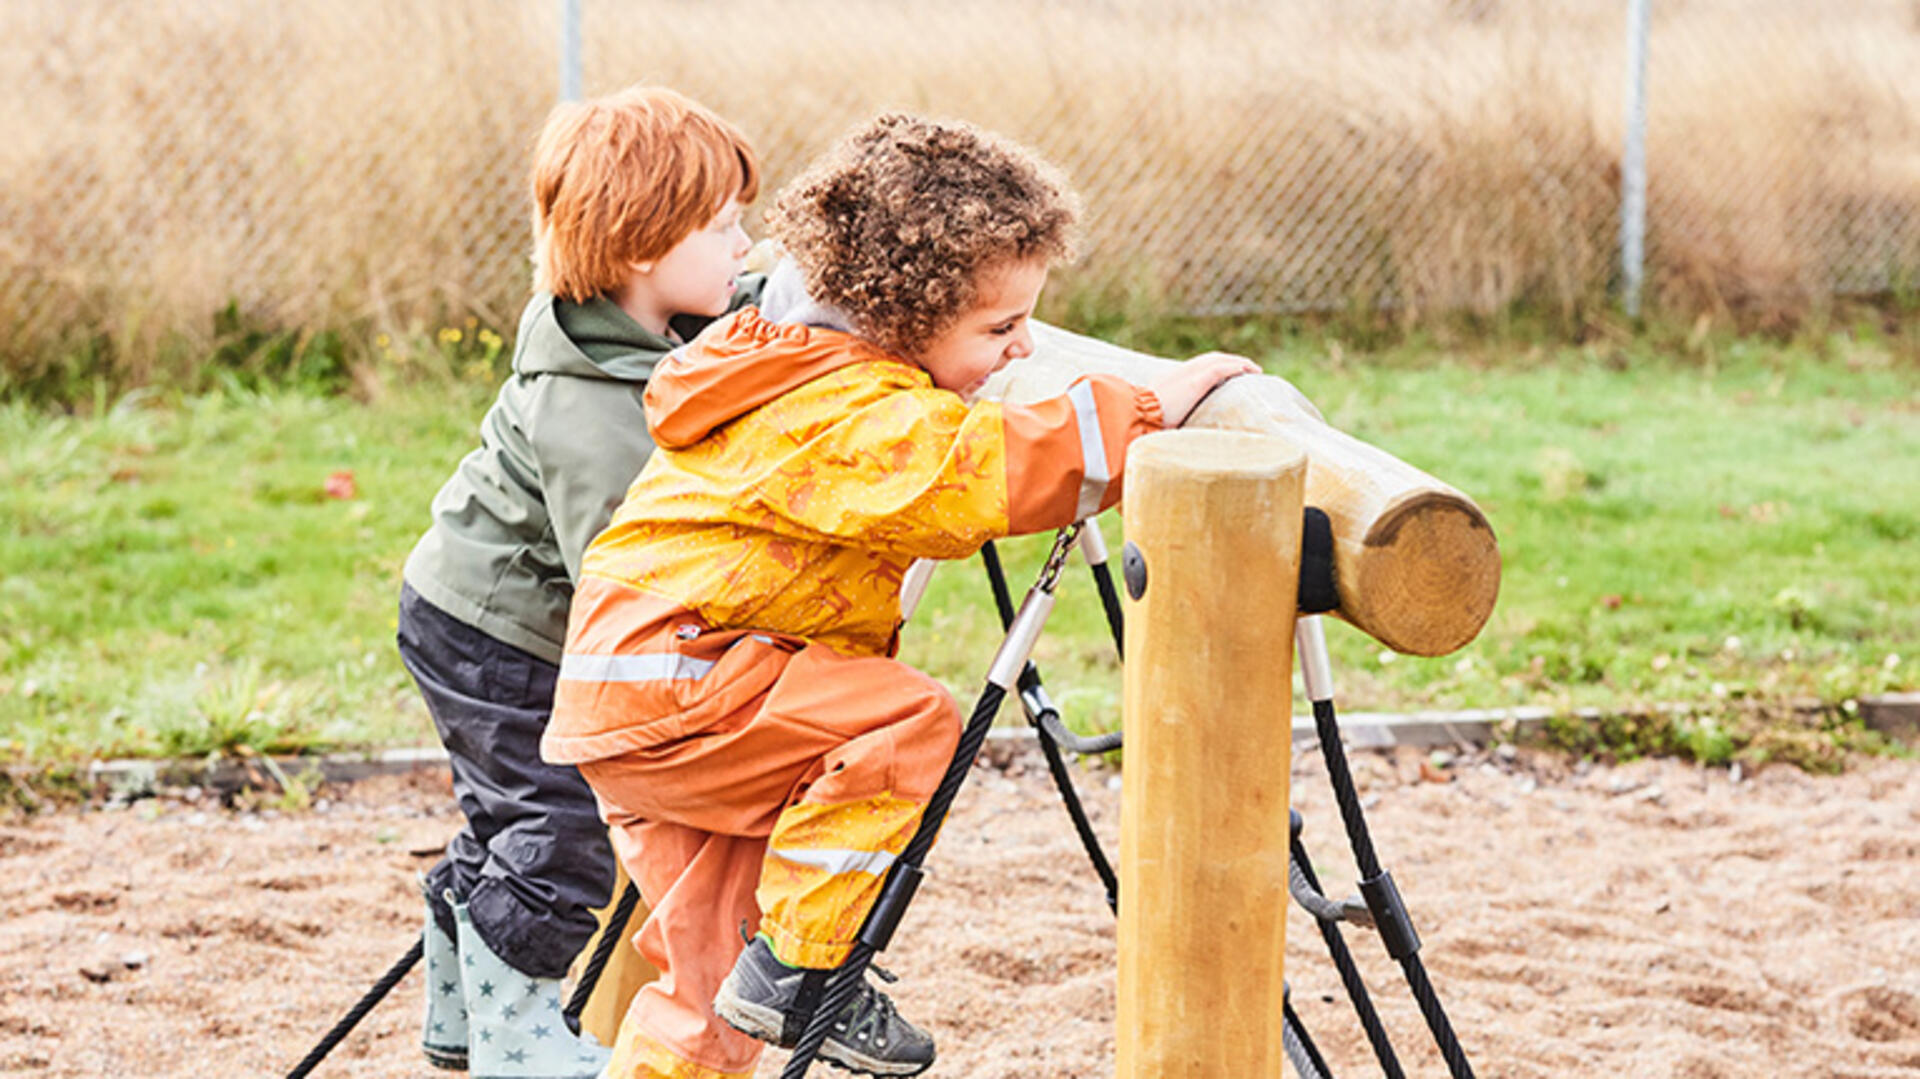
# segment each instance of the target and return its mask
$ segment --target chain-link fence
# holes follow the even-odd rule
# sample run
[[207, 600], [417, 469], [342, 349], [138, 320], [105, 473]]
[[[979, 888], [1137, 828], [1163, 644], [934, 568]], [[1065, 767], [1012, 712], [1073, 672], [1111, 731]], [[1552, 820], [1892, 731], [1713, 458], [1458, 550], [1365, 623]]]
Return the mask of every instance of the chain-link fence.
[[[644, 81], [674, 85], [733, 119], [757, 142], [775, 186], [848, 126], [884, 106], [966, 118], [1029, 142], [1069, 172], [1089, 205], [1085, 259], [1056, 286], [1139, 310], [1243, 312], [1390, 306], [1412, 318], [1434, 311], [1502, 312], [1517, 303], [1573, 314], [1608, 303], [1619, 271], [1622, 148], [1626, 133], [1627, 0], [927, 0], [574, 0], [587, 94]], [[10, 357], [54, 341], [92, 341], [132, 355], [202, 326], [228, 305], [265, 324], [408, 327], [459, 314], [508, 325], [526, 290], [525, 154], [561, 83], [564, 0], [348, 0], [322, 5], [249, 0], [10, 0], [0, 7], [0, 78], [13, 92], [0, 122], [0, 327]], [[1920, 264], [1920, 0], [1652, 0], [1646, 82], [1647, 298], [1672, 310], [1807, 304], [1834, 293], [1906, 288]]]

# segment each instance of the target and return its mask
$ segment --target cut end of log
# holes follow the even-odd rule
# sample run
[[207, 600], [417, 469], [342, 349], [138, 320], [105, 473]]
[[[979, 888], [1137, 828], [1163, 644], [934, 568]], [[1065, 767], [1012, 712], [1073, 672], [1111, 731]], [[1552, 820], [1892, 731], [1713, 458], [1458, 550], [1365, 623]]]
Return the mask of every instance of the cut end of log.
[[1490, 616], [1499, 592], [1500, 560], [1496, 538], [1484, 516], [1470, 500], [1442, 493], [1428, 493], [1395, 507], [1375, 520], [1357, 548], [1335, 551], [1342, 601], [1340, 617], [1360, 627], [1394, 650], [1413, 655], [1438, 656], [1453, 652], [1473, 640]]

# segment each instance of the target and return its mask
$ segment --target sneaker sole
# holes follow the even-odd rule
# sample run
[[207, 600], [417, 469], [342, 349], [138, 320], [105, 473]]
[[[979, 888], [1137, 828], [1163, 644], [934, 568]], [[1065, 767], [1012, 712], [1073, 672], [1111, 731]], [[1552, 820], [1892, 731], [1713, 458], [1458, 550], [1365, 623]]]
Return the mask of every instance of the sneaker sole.
[[[714, 1002], [715, 1013], [735, 1030], [780, 1048], [789, 1049], [793, 1046], [779, 1044], [785, 1024], [785, 1016], [776, 1010], [756, 1006], [741, 1000], [724, 986]], [[842, 1070], [881, 1077], [903, 1077], [917, 1075], [927, 1070], [933, 1061], [917, 1064], [878, 1060], [860, 1053], [830, 1038], [818, 1050], [819, 1059]]]
[[713, 1005], [716, 1014], [731, 1027], [747, 1035], [781, 1048], [792, 1048], [787, 1045], [780, 1045], [786, 1017], [779, 1011], [750, 1004], [738, 998], [724, 983]]
[[881, 1077], [908, 1076], [918, 1075], [930, 1068], [933, 1061], [917, 1064], [881, 1061], [866, 1057], [840, 1043], [830, 1041], [822, 1045], [818, 1055], [820, 1059], [842, 1070]]
[[466, 1071], [469, 1067], [469, 1059], [466, 1049], [449, 1049], [423, 1044], [422, 1051], [429, 1064], [435, 1068], [452, 1071]]

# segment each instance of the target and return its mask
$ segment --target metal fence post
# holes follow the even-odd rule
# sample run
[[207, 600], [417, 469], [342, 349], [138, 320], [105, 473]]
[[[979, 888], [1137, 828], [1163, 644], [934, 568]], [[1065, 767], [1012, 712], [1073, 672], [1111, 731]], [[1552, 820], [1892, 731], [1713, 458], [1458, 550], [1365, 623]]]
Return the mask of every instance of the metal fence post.
[[561, 101], [578, 101], [582, 98], [581, 27], [581, 0], [561, 0], [561, 23], [559, 97]]
[[1622, 277], [1622, 303], [1629, 318], [1639, 318], [1643, 283], [1647, 177], [1645, 159], [1646, 113], [1646, 66], [1651, 0], [1627, 0], [1627, 46], [1625, 106], [1625, 133], [1621, 179], [1620, 253]]

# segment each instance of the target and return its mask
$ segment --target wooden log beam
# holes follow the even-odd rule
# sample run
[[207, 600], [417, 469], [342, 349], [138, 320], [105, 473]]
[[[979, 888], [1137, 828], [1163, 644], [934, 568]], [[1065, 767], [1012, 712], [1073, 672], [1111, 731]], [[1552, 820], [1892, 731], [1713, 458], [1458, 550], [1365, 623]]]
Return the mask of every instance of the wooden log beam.
[[[1310, 463], [1306, 481], [1306, 503], [1326, 511], [1333, 525], [1335, 571], [1341, 604], [1335, 614], [1398, 652], [1430, 656], [1447, 654], [1472, 641], [1490, 615], [1499, 591], [1500, 561], [1496, 538], [1484, 514], [1467, 495], [1388, 453], [1331, 427], [1307, 398], [1288, 382], [1273, 375], [1233, 379], [1203, 401], [1187, 424], [1188, 428], [1240, 431], [1281, 437], [1304, 452]], [[1174, 363], [1043, 325], [1035, 325], [1036, 354], [1002, 371], [990, 389], [1011, 401], [1031, 401], [1062, 392], [1075, 377], [1088, 372], [1111, 373], [1145, 385]]]
[[1126, 616], [1124, 702], [1127, 751], [1122, 804], [1118, 946], [1117, 1076], [1121, 1079], [1217, 1079], [1224, 1076], [1280, 1076], [1285, 1066], [1282, 1024], [1289, 853], [1290, 694], [1306, 458], [1276, 437], [1203, 430], [1174, 432], [1136, 442], [1127, 456], [1127, 531], [1145, 566], [1144, 589]]

